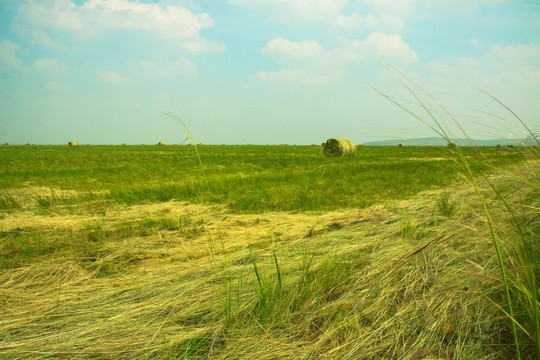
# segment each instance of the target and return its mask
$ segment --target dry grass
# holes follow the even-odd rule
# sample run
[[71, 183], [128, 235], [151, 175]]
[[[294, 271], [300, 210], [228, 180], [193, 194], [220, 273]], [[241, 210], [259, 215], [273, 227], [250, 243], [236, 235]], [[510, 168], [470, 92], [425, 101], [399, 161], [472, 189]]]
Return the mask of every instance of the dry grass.
[[[498, 270], [482, 209], [473, 201], [474, 192], [464, 185], [442, 191], [423, 192], [411, 200], [394, 202], [369, 208], [323, 213], [234, 214], [219, 206], [210, 207], [174, 202], [123, 207], [111, 204], [103, 214], [75, 213], [37, 215], [29, 209], [4, 216], [0, 221], [0, 231], [36, 231], [45, 233], [66, 229], [110, 229], [146, 218], [164, 217], [177, 223], [175, 227], [156, 230], [147, 235], [131, 236], [104, 243], [98, 263], [115, 263], [129, 259], [134, 263], [123, 272], [101, 277], [99, 267], [91, 271], [81, 265], [81, 259], [59, 256], [0, 272], [0, 358], [13, 359], [44, 358], [64, 359], [83, 358], [123, 359], [144, 358], [275, 359], [291, 358], [300, 359], [512, 359], [512, 340], [506, 327], [496, 318], [502, 314], [493, 302], [502, 302], [503, 296]], [[518, 184], [513, 173], [500, 172], [492, 180], [506, 190], [508, 201], [518, 202], [533, 195], [526, 183], [537, 180], [539, 162], [529, 162], [524, 168], [531, 177]], [[443, 192], [451, 192], [450, 201], [458, 205], [452, 214], [442, 214], [435, 205]], [[502, 209], [493, 213], [502, 234], [506, 232], [508, 222]], [[266, 299], [259, 297], [253, 263], [260, 271]], [[539, 211], [536, 203], [520, 210], [527, 216]], [[247, 249], [249, 244], [253, 250], [252, 260]], [[277, 270], [272, 255], [280, 263]]]

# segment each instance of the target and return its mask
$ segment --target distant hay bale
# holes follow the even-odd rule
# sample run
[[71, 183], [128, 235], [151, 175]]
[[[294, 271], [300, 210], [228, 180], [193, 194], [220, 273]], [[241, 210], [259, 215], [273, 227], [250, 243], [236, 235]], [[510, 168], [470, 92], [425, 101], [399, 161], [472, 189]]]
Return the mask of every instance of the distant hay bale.
[[30, 146], [32, 144], [28, 143], [23, 144], [26, 146]]
[[350, 140], [346, 139], [336, 139], [332, 138], [327, 140], [323, 147], [323, 152], [325, 156], [338, 157], [355, 156], [356, 152], [356, 147], [354, 143]]
[[398, 144], [398, 147], [404, 147], [404, 145], [405, 144], [402, 143]]
[[451, 142], [450, 141], [447, 145], [448, 148], [453, 150], [457, 149], [457, 145], [455, 143]]
[[5, 142], [1, 144], [3, 145], [1, 146], [8, 146], [9, 144]]
[[68, 144], [69, 147], [78, 147], [80, 146], [79, 142], [75, 141], [70, 141]]
[[123, 147], [127, 145], [124, 143], [122, 143], [121, 146], [123, 146]]
[[165, 142], [161, 142], [161, 141], [155, 144], [157, 146], [164, 146], [167, 144]]

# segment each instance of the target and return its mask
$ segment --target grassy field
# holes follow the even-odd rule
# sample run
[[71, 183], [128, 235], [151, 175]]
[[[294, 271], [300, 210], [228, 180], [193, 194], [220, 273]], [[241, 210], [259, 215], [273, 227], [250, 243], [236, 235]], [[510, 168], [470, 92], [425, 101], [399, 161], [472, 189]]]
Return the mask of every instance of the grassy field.
[[[46, 196], [54, 203], [56, 192], [69, 191], [72, 196], [68, 199], [62, 198], [62, 202], [78, 203], [93, 199], [106, 199], [116, 203], [130, 205], [142, 203], [175, 200], [209, 204], [224, 204], [232, 210], [242, 212], [313, 210], [332, 210], [346, 208], [365, 207], [396, 199], [405, 199], [421, 191], [440, 188], [459, 180], [459, 167], [454, 163], [449, 150], [443, 147], [363, 147], [354, 158], [327, 158], [321, 155], [320, 146], [208, 146], [199, 146], [203, 170], [192, 146], [82, 146], [78, 148], [63, 146], [12, 146], [2, 149], [0, 160], [0, 189], [15, 189], [35, 187], [52, 189]], [[463, 148], [467, 156], [484, 170], [491, 166], [502, 166], [525, 160], [523, 154], [512, 149], [499, 148]], [[42, 197], [37, 200], [45, 207], [49, 206], [47, 199]], [[10, 205], [3, 205], [9, 211]]]
[[[504, 289], [484, 207], [453, 150], [444, 147], [360, 147], [354, 158], [325, 158], [319, 146], [199, 146], [202, 169], [193, 146], [82, 146], [74, 149], [66, 146], [8, 146], [0, 148], [0, 313], [0, 358], [15, 359], [49, 358], [150, 359], [516, 359], [515, 341], [510, 324], [515, 319], [522, 359], [538, 358], [534, 318], [522, 287], [519, 243], [539, 259], [540, 166], [537, 148], [460, 148], [460, 153], [471, 168], [495, 227], [508, 268], [515, 313], [508, 317]], [[540, 268], [533, 262], [529, 273], [538, 280]]]

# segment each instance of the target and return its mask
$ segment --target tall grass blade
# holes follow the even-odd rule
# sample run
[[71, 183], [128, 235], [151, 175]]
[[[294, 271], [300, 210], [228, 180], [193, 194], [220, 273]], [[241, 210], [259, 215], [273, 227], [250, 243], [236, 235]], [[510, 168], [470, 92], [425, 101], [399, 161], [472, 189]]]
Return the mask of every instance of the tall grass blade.
[[491, 94], [485, 91], [486, 90], [479, 89], [479, 90], [502, 106], [512, 114], [521, 124], [528, 132], [531, 138], [536, 142], [537, 146], [540, 146], [540, 141], [537, 136], [518, 115], [505, 104], [497, 98]]
[[180, 116], [174, 113], [169, 112], [165, 112], [164, 115], [168, 116], [178, 122], [186, 132], [195, 150], [195, 151], [205, 183], [207, 191], [208, 191], [208, 195], [211, 195], [211, 192], [208, 179], [202, 161], [198, 148], [193, 136], [184, 121], [180, 117]]
[[278, 262], [275, 250], [273, 250], [273, 256], [276, 269], [276, 270], [280, 292], [283, 288], [282, 283], [282, 276]]
[[254, 257], [251, 245], [248, 245], [249, 253], [250, 257], [257, 280], [259, 288], [259, 295], [261, 303], [261, 306], [264, 312], [266, 309], [266, 304], [267, 296], [263, 285], [262, 278], [258, 269], [255, 258]]
[[[518, 337], [516, 325], [514, 308], [511, 293], [506, 266], [503, 257], [502, 247], [498, 236], [495, 230], [494, 222], [485, 197], [482, 192], [476, 178], [477, 175], [486, 178], [482, 171], [472, 165], [467, 158], [457, 146], [452, 146], [451, 149], [457, 163], [462, 169], [463, 173], [471, 184], [482, 206], [483, 211], [486, 217], [493, 245], [496, 255], [503, 283], [508, 309], [507, 314], [511, 321], [511, 326], [517, 359], [521, 359], [520, 343]], [[443, 125], [443, 118], [434, 106], [428, 102], [424, 101], [417, 92], [408, 85], [406, 81], [396, 75], [394, 71], [385, 66], [386, 69], [394, 76], [397, 81], [415, 100], [433, 123], [427, 120], [421, 115], [405, 106], [399, 101], [392, 97], [376, 89], [377, 92], [426, 125], [436, 133], [452, 144], [451, 139]], [[537, 335], [537, 355], [540, 359], [540, 338], [538, 314], [538, 308], [536, 298], [536, 284], [534, 278], [534, 273], [531, 277], [527, 276], [530, 280], [530, 286], [534, 286], [533, 292], [535, 297], [532, 302], [532, 313], [537, 316], [533, 320], [535, 331]], [[493, 96], [485, 92], [484, 93], [503, 106], [512, 113], [529, 132], [538, 144], [538, 140], [534, 134], [518, 116], [505, 105]], [[529, 259], [524, 259], [522, 253], [514, 243], [514, 247], [520, 264], [533, 265], [535, 260]], [[450, 118], [467, 137], [466, 131], [460, 126], [458, 121], [441, 105], [439, 105], [445, 115]], [[503, 198], [503, 196], [495, 191], [499, 198]], [[505, 207], [510, 208], [506, 202]], [[493, 188], [493, 184], [489, 185]]]

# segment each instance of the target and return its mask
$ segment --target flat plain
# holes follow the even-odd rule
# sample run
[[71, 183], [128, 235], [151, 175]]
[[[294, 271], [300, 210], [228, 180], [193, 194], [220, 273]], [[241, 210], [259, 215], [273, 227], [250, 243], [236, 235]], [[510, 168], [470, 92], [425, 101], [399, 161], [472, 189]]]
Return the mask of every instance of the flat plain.
[[[525, 231], [527, 239], [539, 239], [538, 151], [534, 148], [459, 147], [459, 153], [446, 147], [359, 146], [355, 158], [324, 158], [320, 146], [197, 145], [174, 145], [106, 146], [82, 145], [73, 149], [66, 146], [7, 146], [0, 148], [0, 309], [0, 357], [14, 359], [45, 358], [284, 359], [511, 359], [515, 357], [514, 343], [504, 308], [505, 298], [483, 203], [478, 199], [478, 190], [485, 200], [511, 266], [515, 233]], [[518, 308], [519, 336], [524, 358], [534, 353], [533, 322]], [[533, 252], [538, 256], [538, 243], [533, 241]], [[473, 187], [469, 173], [478, 183]]]

